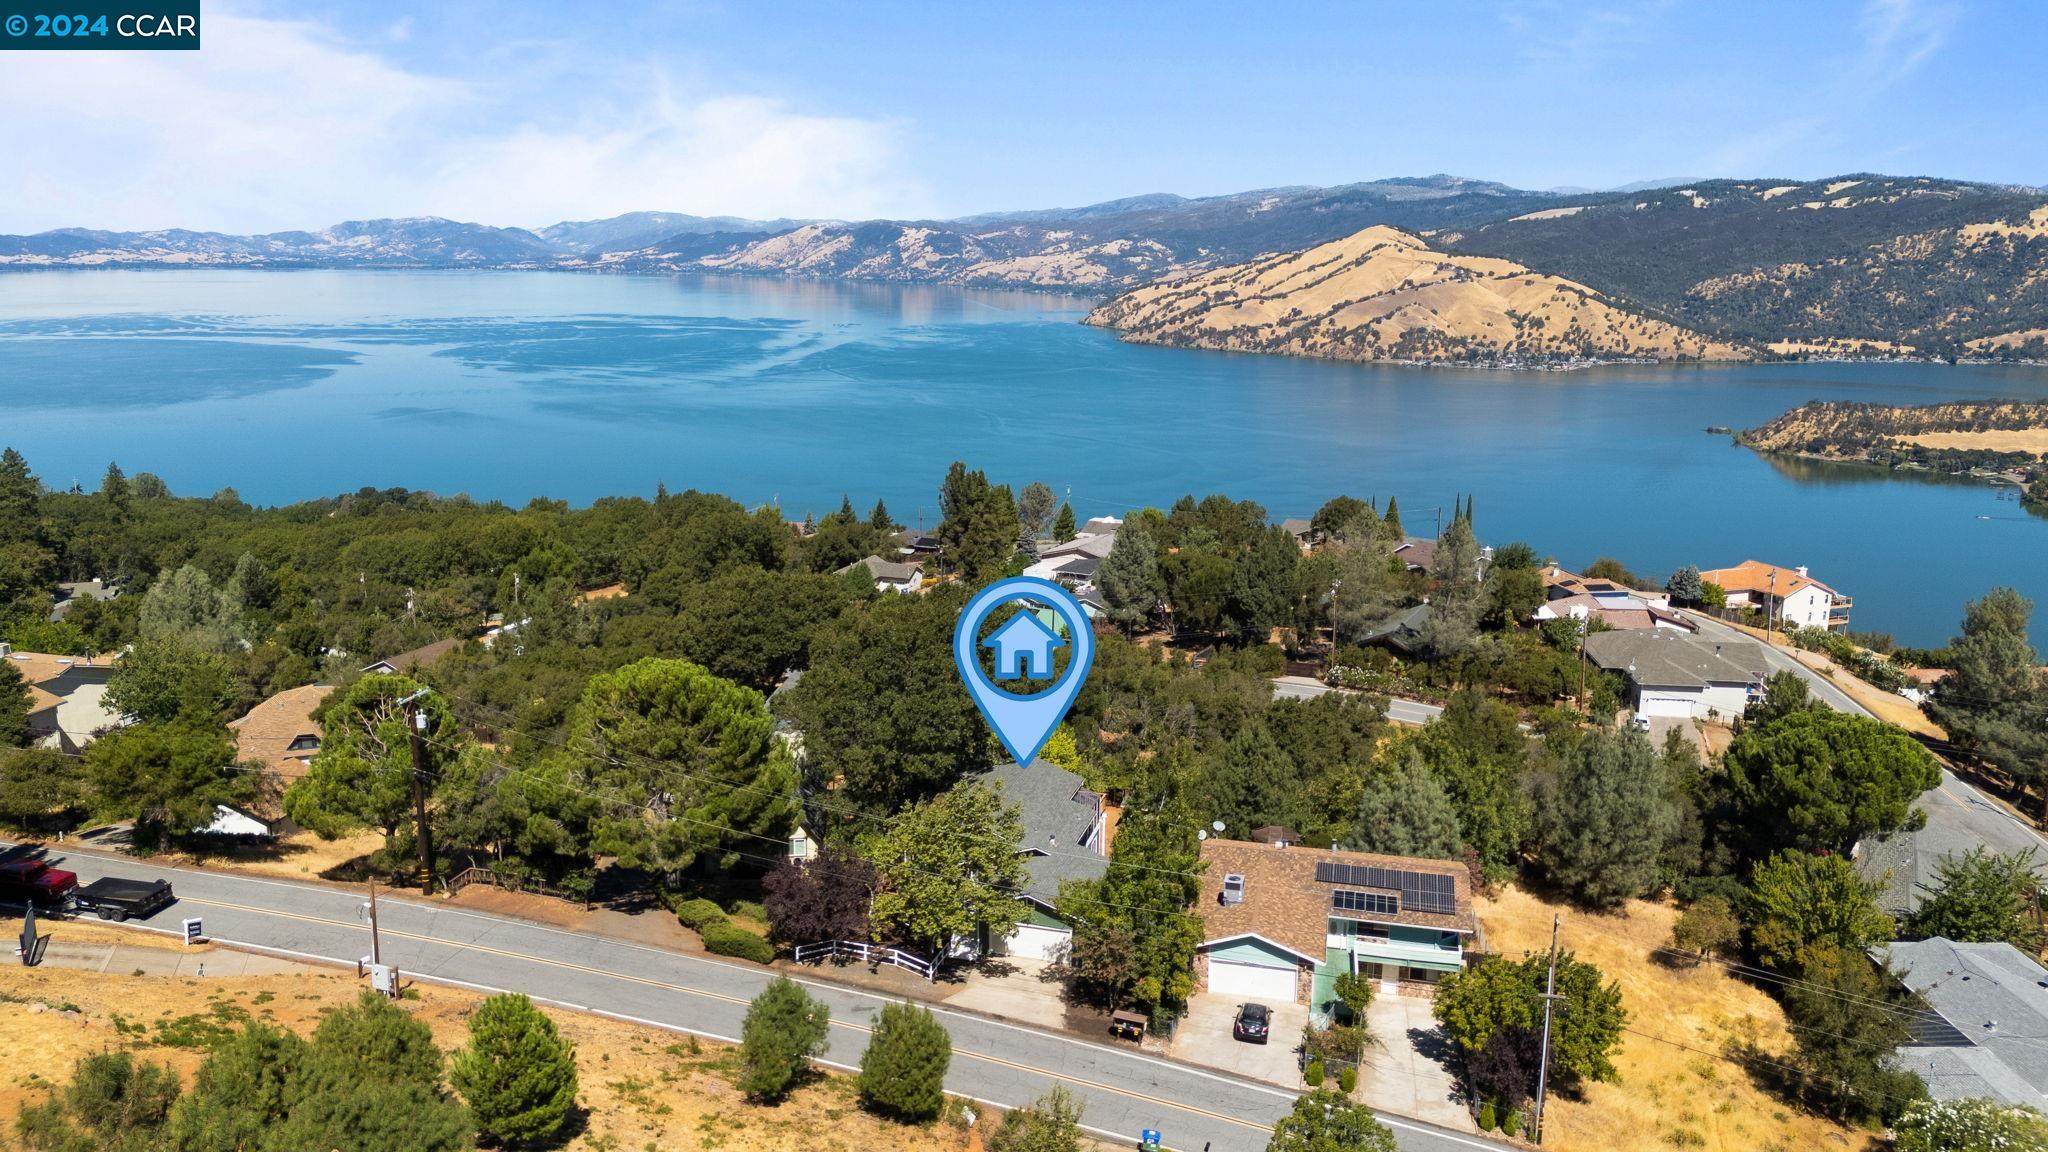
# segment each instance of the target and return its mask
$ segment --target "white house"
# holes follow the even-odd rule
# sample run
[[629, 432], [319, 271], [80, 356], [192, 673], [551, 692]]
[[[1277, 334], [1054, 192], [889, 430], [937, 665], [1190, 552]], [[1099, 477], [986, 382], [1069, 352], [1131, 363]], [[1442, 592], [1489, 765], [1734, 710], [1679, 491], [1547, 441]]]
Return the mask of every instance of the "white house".
[[1727, 643], [1674, 631], [1652, 629], [1599, 632], [1584, 638], [1585, 656], [1603, 670], [1622, 672], [1630, 681], [1632, 710], [1644, 717], [1735, 718], [1759, 695], [1769, 670], [1761, 646], [1748, 640]]
[[1847, 628], [1852, 599], [1810, 576], [1805, 566], [1784, 567], [1747, 559], [1735, 567], [1702, 571], [1701, 579], [1724, 589], [1730, 607], [1753, 607], [1767, 614], [1775, 624], [1838, 630]]
[[1538, 621], [1566, 618], [1583, 620], [1595, 619], [1614, 629], [1661, 629], [1689, 633], [1697, 631], [1697, 626], [1670, 608], [1668, 594], [1634, 590], [1608, 580], [1583, 577], [1552, 565], [1541, 570], [1547, 600], [1532, 615]]
[[1023, 570], [1023, 575], [1048, 580], [1074, 591], [1091, 620], [1101, 609], [1101, 599], [1095, 588], [1094, 577], [1099, 567], [1114, 546], [1116, 534], [1122, 523], [1121, 519], [1102, 517], [1089, 520], [1074, 538], [1042, 550], [1037, 561]]
[[105, 691], [121, 655], [117, 654], [85, 657], [14, 651], [5, 643], [0, 641], [0, 657], [14, 666], [29, 689], [28, 721], [31, 739], [37, 746], [77, 753], [102, 731], [127, 724], [129, 719], [104, 704]]
[[1108, 867], [1109, 833], [1104, 797], [1087, 789], [1078, 775], [1042, 759], [1024, 767], [1012, 762], [997, 765], [978, 779], [1000, 789], [1004, 802], [1018, 807], [1024, 831], [1018, 854], [1025, 857], [1028, 879], [1021, 894], [1029, 907], [1028, 916], [999, 941], [981, 941], [978, 949], [1016, 957], [1049, 960], [1063, 956], [1072, 938], [1073, 928], [1055, 915], [1055, 902], [1063, 880], [1100, 879]]

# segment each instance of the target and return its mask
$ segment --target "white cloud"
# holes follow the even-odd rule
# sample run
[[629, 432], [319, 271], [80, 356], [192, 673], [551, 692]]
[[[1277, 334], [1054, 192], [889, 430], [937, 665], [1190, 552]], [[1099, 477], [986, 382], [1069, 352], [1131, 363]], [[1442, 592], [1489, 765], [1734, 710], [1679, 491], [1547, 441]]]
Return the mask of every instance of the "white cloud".
[[130, 229], [174, 226], [239, 232], [318, 227], [346, 218], [426, 214], [530, 226], [638, 209], [754, 215], [860, 215], [916, 212], [924, 206], [924, 190], [897, 174], [896, 125], [808, 113], [766, 97], [691, 91], [657, 69], [631, 76], [638, 91], [620, 91], [618, 61], [592, 61], [584, 75], [551, 75], [547, 86], [481, 82], [409, 71], [315, 23], [244, 17], [208, 8], [204, 50], [194, 53], [18, 53], [0, 75], [0, 218], [0, 231], [29, 231], [67, 225]]

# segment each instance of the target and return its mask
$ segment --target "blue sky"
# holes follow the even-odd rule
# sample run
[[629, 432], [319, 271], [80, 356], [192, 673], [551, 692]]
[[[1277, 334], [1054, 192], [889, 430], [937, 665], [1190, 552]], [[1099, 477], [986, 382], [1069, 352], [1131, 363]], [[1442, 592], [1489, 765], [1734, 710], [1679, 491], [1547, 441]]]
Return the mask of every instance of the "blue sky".
[[1814, 177], [1865, 170], [2048, 184], [2048, 100], [2038, 79], [2048, 4], [1981, 0], [1860, 0], [1837, 3], [1322, 3], [1031, 4], [626, 2], [267, 3], [208, 0], [202, 53], [14, 53], [0, 83], [0, 232], [70, 225], [258, 230], [318, 227], [347, 217], [430, 214], [525, 226], [645, 209], [756, 216], [922, 216], [1075, 204], [1158, 190], [1198, 194], [1445, 172], [1532, 187], [1606, 186], [1655, 177]]

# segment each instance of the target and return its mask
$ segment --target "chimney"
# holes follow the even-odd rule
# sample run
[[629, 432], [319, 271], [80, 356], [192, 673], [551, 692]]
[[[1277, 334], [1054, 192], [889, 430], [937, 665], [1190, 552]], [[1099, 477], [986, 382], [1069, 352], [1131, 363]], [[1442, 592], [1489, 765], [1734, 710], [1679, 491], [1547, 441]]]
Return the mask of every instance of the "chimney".
[[1803, 565], [1795, 568], [1797, 575], [1802, 578], [1808, 578], [1808, 567]]

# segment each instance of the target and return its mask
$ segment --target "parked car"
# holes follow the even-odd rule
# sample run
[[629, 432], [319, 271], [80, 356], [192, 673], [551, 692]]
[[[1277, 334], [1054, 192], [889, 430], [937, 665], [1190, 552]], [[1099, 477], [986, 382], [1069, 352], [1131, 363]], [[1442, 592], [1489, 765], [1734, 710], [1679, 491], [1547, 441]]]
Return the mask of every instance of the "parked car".
[[1233, 1035], [1236, 1040], [1253, 1043], [1264, 1044], [1268, 1042], [1270, 1027], [1270, 1011], [1264, 1004], [1248, 1003], [1240, 1006], [1233, 1025]]
[[79, 913], [93, 912], [102, 920], [121, 922], [133, 917], [144, 919], [174, 902], [175, 898], [170, 882], [162, 880], [146, 881], [111, 878], [102, 878], [78, 890], [74, 896], [74, 908]]
[[0, 863], [0, 900], [17, 904], [32, 904], [43, 908], [56, 909], [64, 906], [78, 886], [78, 878], [75, 873], [53, 867], [39, 859], [18, 859]]
[[1650, 717], [1639, 713], [1632, 716], [1630, 721], [1631, 727], [1637, 731], [1646, 733], [1651, 730]]

